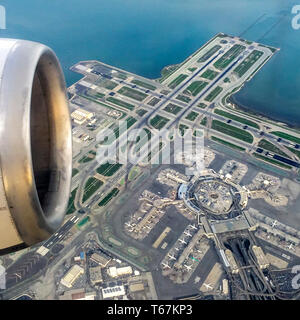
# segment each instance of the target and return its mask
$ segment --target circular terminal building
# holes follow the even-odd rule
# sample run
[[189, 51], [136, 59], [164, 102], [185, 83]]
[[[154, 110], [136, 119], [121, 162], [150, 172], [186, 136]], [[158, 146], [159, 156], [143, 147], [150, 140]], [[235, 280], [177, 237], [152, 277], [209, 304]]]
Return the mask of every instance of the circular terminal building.
[[208, 175], [204, 175], [191, 180], [190, 184], [181, 184], [178, 190], [178, 197], [184, 201], [187, 207], [196, 212], [207, 216], [207, 218], [215, 220], [221, 220], [234, 218], [240, 215], [247, 204], [248, 197], [246, 191], [241, 186], [237, 185], [228, 178], [214, 174], [210, 174]]

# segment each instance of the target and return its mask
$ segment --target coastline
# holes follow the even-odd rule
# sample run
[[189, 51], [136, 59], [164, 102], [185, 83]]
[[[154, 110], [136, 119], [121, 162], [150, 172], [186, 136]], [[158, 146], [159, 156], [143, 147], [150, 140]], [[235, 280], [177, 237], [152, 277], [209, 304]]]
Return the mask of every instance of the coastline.
[[237, 98], [236, 99], [235, 94], [234, 94], [227, 98], [227, 99], [235, 108], [230, 107], [226, 106], [226, 108], [231, 109], [238, 111], [240, 111], [254, 117], [258, 118], [258, 119], [266, 122], [270, 122], [282, 127], [293, 130], [297, 131], [299, 134], [300, 128], [295, 125], [291, 123], [285, 122], [283, 122], [275, 118], [270, 117], [272, 116], [267, 116], [263, 113], [251, 110], [248, 106], [246, 106], [239, 102]]
[[[283, 122], [275, 118], [270, 117], [269, 115], [267, 116], [263, 113], [251, 110], [249, 107], [244, 105], [240, 102], [238, 100], [235, 95], [237, 94], [237, 92], [243, 87], [241, 87], [234, 93], [225, 99], [227, 101], [233, 105], [234, 105], [234, 108], [224, 105], [225, 108], [235, 110], [255, 118], [262, 121], [268, 122], [292, 131], [296, 131], [296, 133], [300, 133], [300, 127], [288, 122]], [[165, 66], [161, 71], [161, 77], [153, 80], [158, 82], [162, 81], [162, 79], [166, 78], [169, 76], [179, 68], [183, 63], [179, 63], [181, 64], [173, 64]], [[168, 74], [168, 70], [169, 72], [171, 74]]]

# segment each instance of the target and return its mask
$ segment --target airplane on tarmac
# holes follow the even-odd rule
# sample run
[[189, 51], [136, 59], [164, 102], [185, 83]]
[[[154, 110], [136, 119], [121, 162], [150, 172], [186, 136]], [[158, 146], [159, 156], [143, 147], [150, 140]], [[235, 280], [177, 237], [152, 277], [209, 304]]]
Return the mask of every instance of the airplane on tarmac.
[[213, 286], [212, 288], [211, 284], [209, 284], [203, 283], [203, 284], [207, 290], [213, 290]]
[[183, 244], [187, 244], [187, 242], [185, 240], [181, 239], [179, 239], [179, 243], [180, 242]]
[[293, 250], [295, 250], [293, 246], [293, 243], [290, 243], [287, 247], [287, 249], [295, 251]]
[[172, 260], [176, 260], [175, 256], [173, 255], [168, 254], [168, 257]]
[[195, 230], [198, 228], [194, 225], [189, 225], [189, 227]]
[[189, 271], [192, 269], [192, 266], [186, 265], [185, 263], [184, 267]]
[[133, 227], [132, 224], [128, 223], [125, 223], [125, 225], [129, 227]]
[[162, 263], [162, 265], [165, 269], [166, 268], [170, 269], [171, 267], [166, 263]]
[[272, 226], [273, 229], [278, 223], [278, 221], [276, 220], [274, 220], [271, 226]]
[[187, 231], [185, 231], [184, 234], [190, 237], [192, 237], [192, 234]]

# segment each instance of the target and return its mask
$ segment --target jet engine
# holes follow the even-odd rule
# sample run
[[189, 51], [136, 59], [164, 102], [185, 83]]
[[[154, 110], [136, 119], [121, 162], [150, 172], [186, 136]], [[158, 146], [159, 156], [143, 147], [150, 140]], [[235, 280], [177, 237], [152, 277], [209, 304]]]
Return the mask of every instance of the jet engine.
[[65, 81], [59, 62], [54, 52], [48, 47], [38, 43], [23, 40], [5, 39], [0, 39], [0, 254], [6, 254], [38, 243], [50, 237], [61, 225], [64, 219], [70, 193], [70, 187], [72, 171], [72, 136], [71, 125]]

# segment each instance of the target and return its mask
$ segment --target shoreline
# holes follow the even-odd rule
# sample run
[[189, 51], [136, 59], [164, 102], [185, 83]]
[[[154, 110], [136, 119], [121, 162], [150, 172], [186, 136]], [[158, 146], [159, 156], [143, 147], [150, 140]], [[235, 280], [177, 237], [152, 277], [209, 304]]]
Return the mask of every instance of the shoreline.
[[[300, 124], [298, 127], [294, 124], [287, 122], [283, 122], [275, 118], [273, 118], [257, 111], [252, 111], [249, 107], [244, 105], [240, 102], [238, 100], [235, 96], [239, 90], [238, 91], [234, 93], [226, 99], [226, 100], [232, 104], [235, 108], [224, 106], [225, 108], [234, 110], [239, 111], [246, 114], [247, 115], [257, 118], [259, 120], [271, 123], [293, 131], [297, 131], [297, 133], [300, 133]], [[165, 76], [166, 78], [169, 76], [178, 68], [183, 64], [182, 63], [178, 64], [171, 64], [166, 66], [160, 71], [161, 76], [162, 77], [152, 80], [160, 82]], [[168, 72], [168, 69], [171, 69], [170, 74], [166, 76], [167, 75], [162, 75], [164, 71]]]
[[251, 116], [254, 116], [260, 120], [273, 123], [275, 122], [276, 125], [284, 127], [287, 129], [293, 129], [297, 131], [299, 131], [300, 130], [300, 126], [297, 126], [291, 123], [285, 122], [283, 122], [275, 118], [273, 118], [262, 113], [255, 111], [252, 110], [248, 107], [239, 102], [237, 98], [236, 99], [235, 94], [234, 94], [227, 98], [228, 102], [229, 102], [235, 106], [235, 108], [228, 108], [235, 110], [240, 111], [247, 114]]
[[[257, 111], [255, 111], [239, 102], [235, 96], [240, 89], [231, 95], [227, 97], [225, 102], [231, 103], [234, 107], [227, 106], [222, 103], [223, 107], [230, 110], [234, 110], [245, 114], [255, 119], [276, 125], [283, 128], [283, 129], [290, 130], [300, 135], [300, 127], [293, 124], [287, 122], [283, 122], [275, 118], [273, 118]], [[155, 82], [160, 82], [162, 79], [167, 78], [180, 67], [184, 63], [179, 63], [177, 64], [173, 64], [167, 65], [161, 69], [159, 78], [155, 78], [149, 79]], [[74, 85], [82, 79], [79, 80], [72, 84], [70, 87]], [[164, 70], [167, 74], [162, 75]], [[72, 66], [69, 69], [74, 72], [75, 71], [71, 70]], [[170, 74], [167, 73], [169, 70]], [[186, 60], [190, 59], [188, 57]]]

